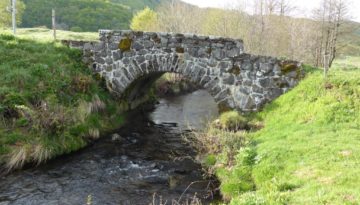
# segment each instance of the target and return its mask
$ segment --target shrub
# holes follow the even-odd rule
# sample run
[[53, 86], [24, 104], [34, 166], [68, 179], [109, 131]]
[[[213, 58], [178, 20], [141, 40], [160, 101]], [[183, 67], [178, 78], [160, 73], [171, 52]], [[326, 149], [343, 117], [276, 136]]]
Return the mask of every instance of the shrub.
[[205, 162], [205, 163], [207, 166], [211, 166], [215, 165], [217, 160], [215, 155], [214, 154], [210, 154], [206, 157]]
[[240, 114], [236, 111], [227, 111], [229, 112], [224, 112], [220, 117], [219, 122], [222, 129], [233, 130], [245, 129], [249, 126], [248, 125], [247, 119]]

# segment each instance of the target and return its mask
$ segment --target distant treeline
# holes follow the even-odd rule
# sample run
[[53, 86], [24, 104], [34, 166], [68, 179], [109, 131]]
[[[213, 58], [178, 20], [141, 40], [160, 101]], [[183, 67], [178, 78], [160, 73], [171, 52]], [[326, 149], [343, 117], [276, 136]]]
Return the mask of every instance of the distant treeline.
[[22, 20], [21, 27], [32, 27], [45, 26], [51, 29], [51, 11], [54, 7], [56, 11], [56, 16], [59, 29], [77, 31], [96, 31], [99, 29], [128, 29], [134, 10], [140, 10], [147, 6], [154, 7], [161, 2], [158, 0], [151, 0], [147, 1], [137, 0], [23, 0], [26, 6], [26, 7], [22, 16]]

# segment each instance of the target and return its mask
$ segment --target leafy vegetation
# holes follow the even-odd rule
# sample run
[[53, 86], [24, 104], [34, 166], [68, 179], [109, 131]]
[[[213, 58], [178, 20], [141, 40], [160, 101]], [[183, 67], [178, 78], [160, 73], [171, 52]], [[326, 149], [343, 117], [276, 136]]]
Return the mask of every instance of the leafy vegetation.
[[132, 30], [145, 31], [149, 31], [153, 30], [154, 27], [156, 22], [157, 22], [157, 14], [152, 10], [148, 7], [146, 7], [146, 8], [138, 12], [134, 16], [131, 21], [130, 27]]
[[[234, 153], [233, 158], [229, 158], [227, 152], [228, 148], [222, 148], [221, 152], [216, 155], [216, 163], [213, 167], [222, 184], [221, 191], [225, 199], [230, 199], [232, 204], [356, 204], [359, 200], [360, 191], [357, 187], [360, 182], [360, 174], [357, 169], [360, 156], [359, 145], [360, 129], [360, 70], [353, 67], [345, 70], [338, 68], [334, 69], [326, 82], [323, 83], [322, 71], [308, 68], [308, 76], [295, 88], [268, 105], [259, 113], [248, 117], [253, 120], [261, 120], [265, 128], [255, 132], [242, 133], [243, 142]], [[226, 143], [217, 140], [222, 139], [231, 133], [224, 131], [211, 141], [218, 144], [211, 146], [218, 147], [231, 144], [237, 144], [238, 138]], [[207, 136], [214, 136], [213, 131], [208, 132]], [[235, 135], [240, 132], [231, 132]]]
[[132, 10], [141, 10], [147, 7], [151, 8], [152, 9], [156, 8], [159, 4], [168, 0], [149, 0], [145, 1], [141, 0], [111, 0], [112, 2], [117, 3], [128, 6]]
[[[6, 9], [10, 6], [9, 3], [11, 1], [5, 0], [0, 0], [0, 28], [10, 26], [12, 21], [12, 17], [10, 11]], [[17, 0], [16, 4], [17, 12], [18, 16], [17, 14], [16, 20], [18, 24], [21, 23], [22, 19], [22, 15], [25, 9], [25, 5], [22, 0]]]
[[0, 34], [0, 162], [1, 166], [5, 164], [8, 169], [18, 168], [27, 162], [40, 163], [58, 155], [76, 150], [84, 146], [89, 142], [99, 137], [101, 132], [120, 126], [124, 119], [118, 102], [112, 98], [104, 86], [92, 76], [91, 71], [81, 63], [81, 52], [63, 46], [58, 43], [41, 42], [16, 38], [10, 35]]

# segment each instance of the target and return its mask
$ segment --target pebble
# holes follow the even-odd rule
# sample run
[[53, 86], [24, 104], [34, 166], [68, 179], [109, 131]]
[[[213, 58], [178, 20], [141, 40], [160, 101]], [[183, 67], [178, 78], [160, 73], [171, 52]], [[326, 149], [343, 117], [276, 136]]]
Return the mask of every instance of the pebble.
[[119, 134], [115, 133], [114, 134], [113, 133], [111, 137], [112, 141], [121, 141], [122, 138]]

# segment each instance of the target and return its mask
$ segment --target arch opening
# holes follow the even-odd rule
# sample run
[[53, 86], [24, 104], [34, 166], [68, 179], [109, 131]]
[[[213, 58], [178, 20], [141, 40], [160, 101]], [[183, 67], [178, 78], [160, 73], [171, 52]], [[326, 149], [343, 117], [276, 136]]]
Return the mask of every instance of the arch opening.
[[[226, 104], [222, 104], [225, 103], [217, 101], [218, 94], [220, 89], [215, 86], [211, 87], [200, 83], [200, 81], [195, 81], [194, 78], [190, 78], [190, 77], [177, 72], [167, 72], [163, 71], [161, 72], [155, 72], [140, 76], [132, 81], [124, 90], [120, 96], [119, 96], [121, 100], [128, 102], [128, 106], [130, 109], [134, 109], [140, 105], [148, 102], [152, 102], [159, 98], [167, 97], [171, 97], [171, 95], [177, 96], [190, 93], [199, 90], [204, 90], [211, 96], [213, 101], [217, 104], [218, 110], [221, 112], [232, 109]], [[172, 77], [176, 76], [177, 80], [172, 80], [166, 79], [166, 75]]]

